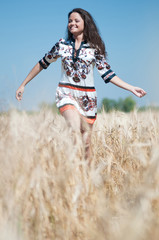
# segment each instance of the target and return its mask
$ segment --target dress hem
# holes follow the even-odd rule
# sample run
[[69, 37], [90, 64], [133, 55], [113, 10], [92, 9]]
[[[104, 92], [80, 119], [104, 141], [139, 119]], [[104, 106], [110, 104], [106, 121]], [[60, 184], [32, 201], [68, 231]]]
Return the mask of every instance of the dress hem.
[[61, 114], [61, 116], [63, 112], [70, 109], [76, 110], [85, 121], [90, 124], [94, 124], [94, 123], [96, 119], [96, 115], [95, 117], [91, 117], [91, 118], [83, 116], [77, 109], [73, 104], [66, 104], [64, 105], [60, 107], [59, 106], [59, 110]]

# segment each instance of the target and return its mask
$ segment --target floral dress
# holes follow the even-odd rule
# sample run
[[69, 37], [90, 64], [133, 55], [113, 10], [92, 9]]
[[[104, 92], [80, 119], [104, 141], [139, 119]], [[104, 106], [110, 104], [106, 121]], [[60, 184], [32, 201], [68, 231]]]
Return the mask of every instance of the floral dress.
[[55, 62], [61, 56], [62, 72], [61, 79], [57, 88], [56, 93], [56, 104], [59, 109], [61, 113], [68, 109], [76, 109], [83, 117], [88, 123], [93, 124], [96, 118], [97, 112], [97, 100], [96, 91], [94, 85], [94, 79], [93, 70], [95, 65], [105, 83], [108, 83], [116, 74], [110, 69], [110, 65], [106, 61], [105, 56], [97, 54], [97, 50], [90, 47], [89, 43], [83, 41], [80, 47], [76, 52], [75, 47], [75, 39], [68, 40], [60, 39], [53, 47], [39, 62], [41, 66], [46, 70], [50, 63]]

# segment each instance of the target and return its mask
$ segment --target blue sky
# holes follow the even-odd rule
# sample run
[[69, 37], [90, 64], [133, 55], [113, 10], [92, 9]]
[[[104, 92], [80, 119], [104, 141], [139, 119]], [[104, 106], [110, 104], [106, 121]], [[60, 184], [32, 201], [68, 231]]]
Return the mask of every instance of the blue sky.
[[[159, 12], [159, 1], [155, 0], [135, 0], [131, 1], [125, 0], [115, 0], [109, 1], [105, 0], [97, 1], [93, 0], [89, 1], [82, 0], [78, 1], [74, 1], [32, 0], [23, 1], [17, 0], [13, 1], [6, 0], [1, 2], [0, 7], [0, 57], [0, 109], [6, 109], [11, 106], [15, 106], [21, 110], [36, 110], [41, 102], [46, 102], [50, 103], [54, 102], [56, 88], [60, 79], [61, 71], [61, 64], [60, 59], [55, 63], [51, 64], [47, 70], [44, 70], [26, 86], [24, 95], [21, 103], [17, 102], [15, 98], [15, 92], [16, 90], [32, 68], [52, 47], [61, 37], [65, 37], [67, 22], [67, 15], [69, 11], [76, 7], [80, 7], [90, 12], [94, 18], [105, 43], [108, 54], [108, 61], [112, 68], [121, 79], [133, 85], [141, 87], [146, 90], [148, 94], [144, 98], [140, 99], [134, 96], [134, 98], [139, 106], [153, 104], [159, 105], [159, 95], [158, 97], [159, 83], [158, 79], [159, 73]], [[132, 94], [111, 84], [105, 84], [95, 68], [95, 84], [97, 92], [99, 105], [104, 97], [113, 99], [124, 98]]]

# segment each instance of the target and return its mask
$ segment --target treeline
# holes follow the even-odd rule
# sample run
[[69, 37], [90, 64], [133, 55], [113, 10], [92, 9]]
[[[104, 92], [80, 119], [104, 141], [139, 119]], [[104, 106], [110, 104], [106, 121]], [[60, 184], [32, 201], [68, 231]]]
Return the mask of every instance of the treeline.
[[101, 109], [103, 109], [107, 112], [109, 112], [113, 110], [121, 111], [125, 112], [129, 112], [133, 111], [136, 106], [136, 103], [134, 99], [130, 96], [124, 99], [120, 98], [118, 99], [120, 100], [117, 100], [105, 98], [102, 100], [102, 104]]
[[136, 109], [139, 111], [146, 111], [148, 110], [159, 111], [159, 106], [152, 106], [154, 105], [144, 106], [138, 107], [136, 101], [132, 98], [134, 97], [130, 96], [124, 99], [120, 98], [117, 100], [105, 98], [102, 101], [101, 108], [98, 110], [99, 112], [104, 109], [107, 112], [109, 112], [113, 110], [125, 112], [130, 112]]
[[[119, 111], [125, 112], [127, 113], [133, 111], [136, 107], [139, 111], [154, 110], [159, 110], [159, 107], [157, 106], [147, 106], [137, 107], [137, 103], [136, 102], [133, 98], [134, 97], [130, 96], [124, 99], [120, 98], [117, 100], [105, 98], [102, 100], [101, 105], [98, 109], [98, 112], [100, 112], [103, 110], [106, 112], [110, 112], [114, 110]], [[43, 102], [39, 106], [40, 109], [50, 109], [54, 111], [52, 112], [57, 112], [58, 114], [58, 110], [55, 103], [51, 104]]]

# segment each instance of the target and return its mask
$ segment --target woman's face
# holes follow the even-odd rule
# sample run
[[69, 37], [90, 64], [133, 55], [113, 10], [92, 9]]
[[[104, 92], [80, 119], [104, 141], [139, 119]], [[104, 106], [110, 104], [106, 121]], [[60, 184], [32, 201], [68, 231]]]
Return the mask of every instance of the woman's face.
[[81, 35], [79, 34], [83, 33], [84, 29], [84, 22], [82, 18], [79, 13], [75, 12], [73, 12], [72, 14], [71, 12], [68, 22], [68, 29], [74, 36]]

